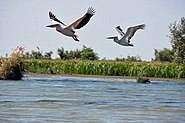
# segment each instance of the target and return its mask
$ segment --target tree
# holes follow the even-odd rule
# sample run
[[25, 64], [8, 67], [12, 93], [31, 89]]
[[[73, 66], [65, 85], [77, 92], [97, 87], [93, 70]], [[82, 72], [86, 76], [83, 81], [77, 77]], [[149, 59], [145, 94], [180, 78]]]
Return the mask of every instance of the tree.
[[166, 62], [164, 61], [171, 62], [173, 61], [173, 54], [174, 54], [173, 50], [172, 50], [165, 48], [163, 50], [159, 51], [156, 49], [155, 50], [155, 61], [159, 61]]
[[58, 55], [59, 55], [61, 59], [73, 59], [77, 57], [80, 58], [80, 56], [75, 56], [79, 54], [75, 52], [79, 50], [73, 51], [72, 50], [70, 51], [66, 50], [65, 52], [64, 48], [58, 48]]
[[88, 48], [85, 46], [84, 45], [81, 53], [81, 59], [84, 60], [98, 60], [99, 59], [96, 52], [95, 54], [93, 50], [94, 49]]
[[44, 58], [47, 59], [52, 59], [51, 56], [53, 53], [52, 51], [48, 52], [45, 52]]
[[32, 58], [37, 59], [42, 59], [43, 57], [42, 53], [40, 51], [36, 51], [32, 50]]
[[137, 56], [127, 56], [127, 59], [126, 57], [125, 61], [130, 62], [141, 62], [142, 61], [140, 57], [139, 56], [135, 57]]
[[25, 54], [23, 54], [23, 58], [29, 59], [30, 57], [31, 59], [31, 54], [29, 52], [25, 52]]
[[97, 53], [93, 53], [95, 52], [90, 48], [88, 48], [85, 46], [84, 45], [82, 50], [78, 50], [78, 49], [74, 51], [71, 50], [71, 51], [66, 50], [65, 52], [64, 48], [58, 48], [57, 52], [58, 50], [58, 55], [59, 55], [61, 59], [77, 59], [81, 58], [83, 60], [97, 60], [98, 58]]
[[74, 58], [77, 59], [81, 58], [81, 53], [82, 51], [78, 49], [74, 51]]
[[65, 53], [64, 48], [58, 48], [57, 53], [58, 51], [58, 55], [59, 55], [61, 59], [65, 59], [66, 58], [66, 54]]
[[170, 35], [167, 37], [169, 37], [171, 41], [172, 49], [170, 49], [164, 48], [163, 50], [159, 51], [156, 49], [155, 50], [155, 60], [163, 61], [167, 61], [171, 62], [173, 61], [179, 63], [185, 63], [185, 18], [183, 18], [185, 17], [181, 18], [180, 22], [178, 23], [175, 21], [172, 25], [171, 23], [169, 27]]
[[171, 40], [172, 47], [174, 51], [174, 61], [178, 63], [185, 63], [185, 17], [182, 17], [180, 21], [179, 22], [178, 24], [175, 20], [175, 23], [169, 25], [171, 26], [169, 26], [170, 32], [170, 36], [169, 36]]

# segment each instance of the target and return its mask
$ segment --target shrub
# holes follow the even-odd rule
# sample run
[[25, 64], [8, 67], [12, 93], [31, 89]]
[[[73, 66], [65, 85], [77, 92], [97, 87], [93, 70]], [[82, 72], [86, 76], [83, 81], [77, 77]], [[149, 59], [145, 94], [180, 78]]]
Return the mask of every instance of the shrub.
[[19, 46], [15, 49], [14, 49], [9, 58], [5, 59], [1, 59], [0, 62], [1, 63], [0, 66], [0, 79], [11, 80], [20, 80], [23, 76], [21, 72], [22, 67], [23, 65], [22, 58], [24, 50], [24, 48], [23, 47], [19, 47]]

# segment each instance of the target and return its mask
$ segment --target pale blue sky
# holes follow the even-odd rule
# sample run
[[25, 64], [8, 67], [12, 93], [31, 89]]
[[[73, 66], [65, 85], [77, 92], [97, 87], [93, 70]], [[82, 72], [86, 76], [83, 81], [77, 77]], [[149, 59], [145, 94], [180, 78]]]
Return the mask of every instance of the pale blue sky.
[[[57, 48], [64, 47], [64, 49], [69, 50], [81, 49], [85, 45], [92, 48], [101, 58], [114, 59], [117, 57], [127, 57], [128, 55], [139, 56], [144, 60], [151, 60], [154, 56], [154, 49], [170, 48], [171, 46], [169, 38], [165, 35], [169, 35], [169, 30], [168, 26], [175, 21], [179, 21], [181, 17], [185, 17], [185, 0], [0, 0], [0, 56], [5, 56], [6, 53], [10, 53], [12, 49], [18, 46], [25, 46], [26, 51], [37, 50], [37, 45], [44, 52], [53, 51], [54, 53], [53, 57], [57, 58]], [[80, 42], [76, 42], [71, 38], [61, 35], [53, 29], [45, 27], [52, 22], [48, 19], [48, 12], [51, 11], [63, 22], [68, 25], [86, 13], [88, 7], [93, 7], [96, 9], [96, 13], [87, 25], [76, 32], [80, 37]], [[108, 36], [116, 35], [115, 26], [120, 25], [125, 32], [129, 26], [133, 26], [142, 23], [146, 23], [146, 29], [141, 31], [136, 32], [135, 36], [131, 40], [135, 47], [123, 47], [105, 38]]]

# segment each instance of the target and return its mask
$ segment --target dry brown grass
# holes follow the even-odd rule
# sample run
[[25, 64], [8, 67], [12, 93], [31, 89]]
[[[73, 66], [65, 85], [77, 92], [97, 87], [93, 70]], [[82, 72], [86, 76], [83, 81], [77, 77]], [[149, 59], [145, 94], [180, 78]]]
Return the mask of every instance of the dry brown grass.
[[25, 49], [23, 48], [25, 47], [21, 47], [19, 46], [15, 49], [14, 49], [12, 53], [11, 53], [9, 58], [5, 59], [1, 59], [0, 62], [1, 63], [0, 66], [0, 79], [5, 79], [16, 80], [20, 80], [22, 77], [21, 71], [22, 65], [22, 57]]

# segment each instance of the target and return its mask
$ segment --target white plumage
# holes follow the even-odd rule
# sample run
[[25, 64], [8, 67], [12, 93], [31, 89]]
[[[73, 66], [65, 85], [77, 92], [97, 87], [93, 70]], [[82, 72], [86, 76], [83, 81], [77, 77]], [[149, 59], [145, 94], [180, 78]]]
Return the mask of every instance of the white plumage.
[[142, 25], [139, 25], [131, 27], [128, 28], [126, 33], [126, 35], [123, 31], [120, 27], [121, 26], [118, 26], [115, 28], [118, 33], [118, 36], [107, 37], [107, 39], [113, 39], [114, 41], [115, 42], [119, 44], [119, 45], [126, 46], [134, 46], [131, 42], [130, 44], [130, 39], [134, 36], [135, 32], [139, 29], [143, 29], [147, 26], [144, 24], [140, 24]]
[[[62, 22], [51, 12], [49, 12], [49, 18], [53, 21], [58, 23], [55, 24], [49, 25], [46, 27], [56, 28], [56, 30], [66, 36], [72, 37], [75, 41], [79, 41], [78, 37], [75, 33], [75, 30], [78, 29], [82, 28], [84, 26], [88, 23], [90, 19], [95, 13], [95, 9], [91, 7], [89, 8], [88, 9], [85, 15], [82, 17], [78, 19], [74, 22], [68, 26]], [[65, 27], [60, 26], [62, 25]]]

